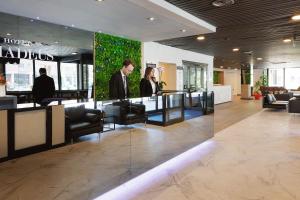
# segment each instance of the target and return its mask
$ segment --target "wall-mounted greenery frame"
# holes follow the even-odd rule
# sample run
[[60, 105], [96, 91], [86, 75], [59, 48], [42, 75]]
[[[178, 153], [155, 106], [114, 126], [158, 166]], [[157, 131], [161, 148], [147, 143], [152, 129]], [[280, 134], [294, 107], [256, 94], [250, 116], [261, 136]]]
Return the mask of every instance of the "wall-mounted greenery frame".
[[95, 33], [95, 42], [94, 40], [95, 48], [95, 94], [96, 100], [105, 100], [109, 99], [109, 81], [112, 74], [116, 72], [122, 68], [122, 64], [125, 59], [129, 59], [133, 62], [135, 67], [133, 73], [129, 75], [129, 86], [131, 97], [139, 97], [139, 85], [141, 77], [141, 42], [110, 35], [101, 33]]

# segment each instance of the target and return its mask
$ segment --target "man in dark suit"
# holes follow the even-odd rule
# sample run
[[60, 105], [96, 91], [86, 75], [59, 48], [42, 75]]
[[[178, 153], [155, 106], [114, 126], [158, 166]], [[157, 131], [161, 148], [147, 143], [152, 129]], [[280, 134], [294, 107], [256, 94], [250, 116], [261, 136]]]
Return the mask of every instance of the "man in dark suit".
[[125, 99], [129, 97], [130, 97], [128, 82], [128, 80], [127, 76], [132, 73], [132, 72], [134, 69], [133, 63], [128, 59], [123, 62], [123, 66], [121, 70], [113, 74], [109, 82], [109, 97], [112, 99]]
[[44, 106], [48, 105], [51, 101], [50, 102], [50, 98], [52, 98], [55, 92], [55, 87], [53, 78], [47, 76], [47, 73], [45, 68], [40, 68], [39, 70], [40, 76], [36, 78], [35, 78], [33, 87], [32, 91], [35, 103], [39, 103], [40, 105]]

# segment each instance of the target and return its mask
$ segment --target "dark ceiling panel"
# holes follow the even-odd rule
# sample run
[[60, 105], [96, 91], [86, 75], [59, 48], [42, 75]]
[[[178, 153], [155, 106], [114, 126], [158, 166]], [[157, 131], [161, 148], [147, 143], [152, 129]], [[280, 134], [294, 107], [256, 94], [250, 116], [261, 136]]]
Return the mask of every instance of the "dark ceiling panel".
[[[163, 44], [216, 56], [218, 60], [225, 60], [225, 63], [242, 63], [249, 62], [253, 59], [256, 67], [270, 67], [271, 64], [277, 62], [286, 63], [290, 66], [294, 67], [296, 66], [300, 67], [299, 57], [300, 53], [300, 40], [298, 39], [300, 34], [300, 22], [292, 22], [290, 17], [296, 14], [300, 14], [300, 0], [237, 0], [234, 5], [222, 7], [214, 7], [211, 0], [167, 0], [167, 1], [184, 10], [216, 26], [218, 32], [205, 35], [206, 39], [203, 41], [197, 41], [196, 36], [160, 41]], [[281, 41], [285, 38], [296, 38], [294, 42], [287, 44]], [[236, 53], [231, 51], [236, 47], [240, 48], [240, 52]], [[263, 61], [257, 62], [256, 57], [263, 57]], [[242, 52], [254, 52], [250, 55]]]

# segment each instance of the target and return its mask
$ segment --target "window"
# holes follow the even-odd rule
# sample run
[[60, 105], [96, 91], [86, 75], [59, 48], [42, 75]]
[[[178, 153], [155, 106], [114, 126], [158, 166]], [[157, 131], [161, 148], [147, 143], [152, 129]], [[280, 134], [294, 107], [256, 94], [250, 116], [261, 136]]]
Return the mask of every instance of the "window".
[[35, 63], [35, 76], [38, 77], [39, 75], [39, 69], [42, 68], [46, 68], [47, 72], [47, 75], [53, 78], [54, 80], [56, 90], [58, 90], [58, 75], [57, 62], [48, 61], [44, 61], [36, 60]]
[[78, 85], [77, 84], [77, 63], [61, 63], [61, 86], [62, 90], [77, 90]]
[[93, 72], [93, 65], [88, 65], [88, 89], [91, 90], [92, 90], [93, 83], [94, 79]]
[[285, 71], [285, 85], [286, 89], [298, 89], [296, 88], [300, 87], [300, 68], [286, 68]]
[[21, 59], [19, 64], [16, 63], [12, 64], [8, 63], [5, 65], [5, 69], [7, 82], [7, 91], [30, 91], [32, 90], [33, 82], [33, 60]]
[[280, 87], [284, 86], [284, 69], [269, 69], [269, 86], [282, 86]]

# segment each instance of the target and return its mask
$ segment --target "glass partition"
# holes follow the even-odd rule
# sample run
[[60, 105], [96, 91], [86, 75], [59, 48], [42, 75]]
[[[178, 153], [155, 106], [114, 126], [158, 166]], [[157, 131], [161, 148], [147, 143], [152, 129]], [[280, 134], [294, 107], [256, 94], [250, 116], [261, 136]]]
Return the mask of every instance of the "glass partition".
[[184, 94], [180, 93], [172, 93], [168, 94], [165, 94], [161, 96], [151, 97], [150, 96], [147, 100], [143, 101], [144, 105], [146, 105], [146, 109], [148, 114], [148, 123], [153, 124], [165, 126], [173, 124], [184, 120], [184, 103], [183, 105], [184, 100], [183, 98]]
[[[84, 185], [86, 191], [92, 191], [88, 198], [92, 199], [168, 160], [205, 141], [213, 136], [213, 115], [207, 115], [192, 119], [186, 117], [185, 112], [195, 117], [194, 112], [203, 109], [208, 110], [213, 104], [213, 99], [208, 95], [194, 93], [190, 94], [180, 93], [171, 93], [158, 96], [129, 99], [128, 102], [124, 101], [114, 100], [95, 102], [91, 100], [86, 102], [81, 102], [77, 100], [61, 101], [65, 108], [61, 113], [65, 116], [67, 108], [85, 105], [86, 109], [98, 109], [106, 112], [99, 116], [90, 110], [89, 115], [81, 110], [76, 112], [87, 115], [74, 120], [79, 124], [72, 124], [72, 128], [77, 127], [84, 129], [81, 125], [90, 125], [92, 121], [97, 121], [99, 126], [103, 125], [103, 131], [94, 133], [87, 128], [86, 133], [79, 137], [78, 143], [66, 146], [47, 152], [48, 156], [33, 155], [30, 159], [38, 158], [41, 162], [53, 164], [47, 166], [47, 170], [55, 171], [58, 165], [63, 169], [69, 169], [68, 173], [62, 174], [62, 178], [67, 182], [72, 182], [80, 170], [80, 176], [75, 185]], [[49, 76], [54, 79], [58, 97], [67, 99], [67, 93], [76, 96], [71, 98], [78, 98], [80, 89], [92, 90], [93, 82], [92, 76], [93, 68], [90, 58], [92, 54], [93, 33], [80, 30], [74, 28], [51, 24], [37, 20], [31, 20], [27, 18], [13, 16], [1, 13], [1, 27], [0, 34], [1, 38], [7, 37], [6, 33], [12, 29], [10, 38], [25, 41], [26, 45], [9, 45], [15, 49], [19, 48], [23, 53], [21, 59], [12, 59], [0, 58], [5, 64], [5, 74], [8, 82], [7, 89], [11, 91], [31, 92], [34, 76], [38, 77], [38, 70], [42, 67], [46, 68]], [[206, 86], [201, 84], [205, 79], [205, 67], [203, 71], [194, 71], [191, 84], [201, 88]], [[132, 87], [136, 83], [133, 94], [138, 95], [140, 76], [138, 65], [135, 69], [136, 74], [132, 73], [129, 77], [129, 82]], [[43, 51], [42, 60], [37, 53], [34, 59], [28, 59], [28, 49]], [[33, 178], [30, 174], [25, 178], [29, 188], [33, 187], [41, 191], [45, 185], [29, 185], [37, 182], [27, 181]], [[118, 123], [115, 114], [121, 112], [125, 113], [120, 117], [129, 121], [125, 124]], [[19, 159], [20, 166], [32, 170], [32, 162], [21, 163], [27, 159]], [[71, 186], [67, 188], [69, 195], [78, 195], [77, 187]], [[10, 199], [15, 199], [9, 195], [22, 194], [22, 188], [16, 188], [14, 193], [8, 194]], [[53, 185], [61, 184], [61, 179], [53, 179]], [[103, 73], [98, 73], [95, 78], [101, 82]], [[83, 72], [82, 65], [88, 65], [87, 73]], [[23, 179], [22, 175], [15, 174], [15, 179]], [[39, 177], [39, 173], [45, 172], [40, 170], [33, 174]], [[8, 46], [3, 45], [3, 51], [7, 51]], [[45, 61], [45, 52], [52, 56], [48, 57]], [[81, 82], [88, 82], [88, 88]], [[78, 78], [85, 74], [88, 78]], [[116, 71], [122, 66], [118, 63]], [[121, 58], [117, 56], [111, 62]], [[59, 103], [54, 101], [51, 105], [56, 105]], [[135, 57], [140, 60], [140, 53]], [[98, 89], [101, 89], [103, 85], [98, 85]], [[63, 90], [78, 90], [72, 92]], [[121, 103], [126, 104], [121, 109]], [[86, 180], [92, 180], [87, 185]], [[105, 75], [114, 73], [110, 71]], [[125, 49], [129, 46], [125, 43]], [[107, 45], [113, 44], [108, 41]], [[65, 123], [66, 127], [71, 124]], [[132, 48], [134, 52], [137, 48]], [[102, 95], [100, 90], [98, 95]], [[111, 77], [107, 76], [107, 80]]]
[[[32, 94], [32, 89], [35, 77], [39, 77], [39, 68], [46, 68], [47, 75], [54, 79], [56, 92], [55, 97], [60, 97], [68, 99], [88, 99], [88, 90], [91, 90], [92, 82], [87, 83], [88, 87], [83, 87], [82, 80], [86, 80], [91, 79], [93, 68], [93, 32], [86, 31], [71, 27], [64, 26], [33, 19], [8, 14], [4, 13], [0, 13], [0, 24], [1, 28], [0, 33], [0, 48], [1, 46], [0, 62], [1, 74], [3, 71], [7, 81], [6, 94], [18, 96], [18, 102], [24, 102], [29, 103], [33, 101]], [[83, 65], [89, 65], [88, 68], [89, 73], [83, 73], [81, 69]]]

